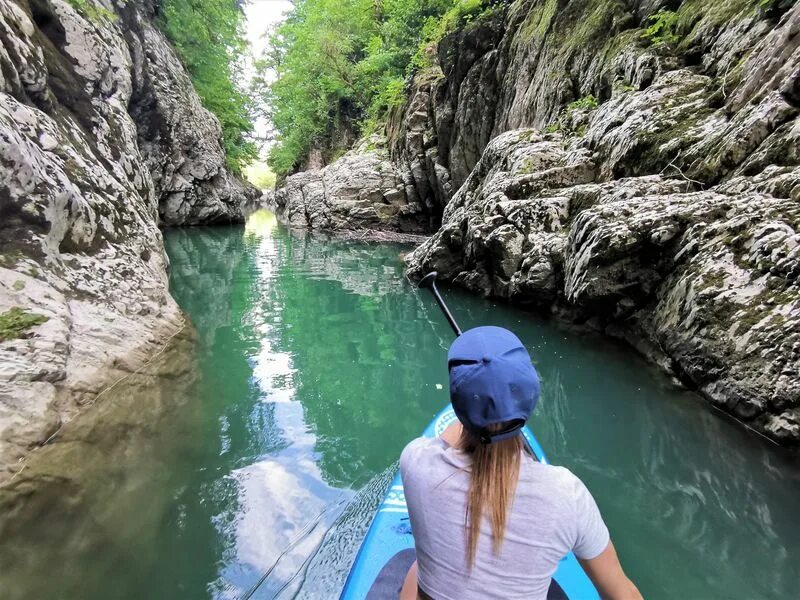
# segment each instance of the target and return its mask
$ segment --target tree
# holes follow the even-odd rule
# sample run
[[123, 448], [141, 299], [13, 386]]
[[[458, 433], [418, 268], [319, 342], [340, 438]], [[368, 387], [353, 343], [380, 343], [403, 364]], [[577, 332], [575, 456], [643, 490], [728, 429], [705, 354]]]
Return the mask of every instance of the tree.
[[244, 33], [244, 17], [239, 0], [163, 0], [158, 17], [157, 23], [173, 45], [191, 77], [193, 84], [205, 107], [218, 117], [222, 127], [223, 139], [228, 165], [234, 173], [241, 174], [243, 168], [257, 157], [257, 149], [252, 140], [254, 107], [252, 99], [243, 91], [244, 87], [237, 76], [242, 70], [244, 57], [248, 47]]
[[257, 64], [262, 76], [260, 90], [276, 132], [276, 143], [270, 154], [269, 163], [277, 174], [283, 175], [293, 171], [314, 147], [331, 148], [336, 139], [337, 127], [342, 121], [352, 121], [364, 133], [375, 127], [392, 107], [403, 101], [405, 81], [411, 70], [420, 66], [417, 60], [421, 44], [442, 33], [445, 27], [483, 10], [483, 0], [298, 0], [290, 16], [272, 35], [269, 53]]

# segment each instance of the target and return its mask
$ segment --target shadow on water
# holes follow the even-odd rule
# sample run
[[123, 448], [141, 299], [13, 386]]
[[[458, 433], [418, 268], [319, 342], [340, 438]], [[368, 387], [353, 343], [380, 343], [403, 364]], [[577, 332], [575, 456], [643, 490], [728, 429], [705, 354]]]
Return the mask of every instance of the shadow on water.
[[[62, 598], [335, 598], [403, 447], [448, 400], [445, 352], [452, 334], [433, 303], [402, 279], [401, 246], [352, 243], [287, 233], [268, 212], [257, 212], [241, 227], [166, 231], [173, 293], [197, 330], [177, 340], [151, 371], [132, 379], [68, 427], [55, 443], [37, 453], [21, 476], [0, 492], [0, 588], [3, 598], [57, 597]], [[527, 342], [543, 380], [543, 396], [532, 425], [553, 462], [570, 467], [586, 481], [601, 506], [627, 570], [649, 598], [781, 598], [794, 595], [800, 575], [800, 524], [795, 520], [800, 493], [798, 461], [713, 413], [694, 395], [677, 389], [628, 350], [601, 338], [565, 332], [513, 309], [451, 290], [444, 291], [463, 328], [488, 323], [511, 327]]]
[[153, 365], [114, 388], [101, 402], [86, 409], [81, 417], [66, 425], [51, 443], [34, 453], [18, 476], [0, 490], [0, 596], [5, 599], [28, 598], [122, 598], [137, 585], [149, 585], [148, 580], [159, 572], [160, 556], [150, 549], [162, 541], [161, 530], [166, 522], [180, 519], [180, 497], [188, 482], [176, 464], [191, 464], [193, 457], [187, 452], [198, 431], [191, 405], [196, 369], [193, 360], [194, 333], [188, 330], [176, 338]]

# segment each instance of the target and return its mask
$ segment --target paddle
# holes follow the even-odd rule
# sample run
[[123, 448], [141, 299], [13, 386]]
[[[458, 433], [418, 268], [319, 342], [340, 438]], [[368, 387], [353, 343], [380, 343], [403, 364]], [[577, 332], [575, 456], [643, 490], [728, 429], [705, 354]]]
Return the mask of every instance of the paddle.
[[437, 272], [433, 271], [423, 277], [418, 284], [418, 288], [425, 288], [430, 289], [437, 303], [441, 309], [450, 325], [457, 336], [461, 336], [462, 332], [437, 289], [436, 284]]

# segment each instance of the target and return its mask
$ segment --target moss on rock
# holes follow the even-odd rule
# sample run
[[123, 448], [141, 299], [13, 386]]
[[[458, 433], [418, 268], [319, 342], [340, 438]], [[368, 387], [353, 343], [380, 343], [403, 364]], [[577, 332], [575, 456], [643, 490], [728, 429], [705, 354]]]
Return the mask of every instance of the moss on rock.
[[19, 338], [29, 329], [33, 327], [41, 324], [49, 320], [48, 316], [29, 312], [18, 307], [13, 307], [5, 312], [0, 314], [0, 341], [4, 341]]
[[543, 4], [533, 7], [525, 20], [520, 31], [523, 40], [529, 42], [535, 39], [540, 39], [544, 37], [548, 31], [552, 21], [556, 14], [558, 4], [558, 0], [546, 0]]

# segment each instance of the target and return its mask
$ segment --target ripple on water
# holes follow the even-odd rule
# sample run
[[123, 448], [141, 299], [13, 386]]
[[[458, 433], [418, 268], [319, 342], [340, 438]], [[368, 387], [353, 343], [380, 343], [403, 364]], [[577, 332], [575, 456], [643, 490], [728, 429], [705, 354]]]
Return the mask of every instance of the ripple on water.
[[339, 517], [326, 534], [322, 543], [310, 562], [305, 572], [297, 598], [326, 600], [331, 597], [331, 590], [340, 590], [343, 586], [361, 543], [395, 473], [397, 466], [396, 462], [371, 479], [347, 505]]
[[[166, 230], [173, 293], [194, 324], [197, 336], [184, 342], [177, 361], [166, 355], [156, 371], [141, 374], [66, 429], [59, 442], [39, 452], [13, 487], [0, 490], [0, 593], [4, 600], [52, 597], [91, 599], [242, 597], [252, 591], [252, 598], [332, 598], [338, 594], [404, 447], [449, 400], [444, 354], [452, 335], [434, 304], [402, 279], [401, 246], [351, 243], [291, 235], [264, 212], [254, 215], [246, 226]], [[542, 378], [542, 399], [531, 424], [552, 462], [572, 468], [590, 487], [608, 523], [625, 567], [648, 598], [782, 598], [795, 596], [800, 575], [800, 472], [796, 458], [778, 451], [712, 411], [694, 395], [673, 387], [630, 351], [606, 339], [564, 331], [512, 308], [447, 289], [447, 299], [463, 328], [488, 323], [513, 328], [527, 344]]]

